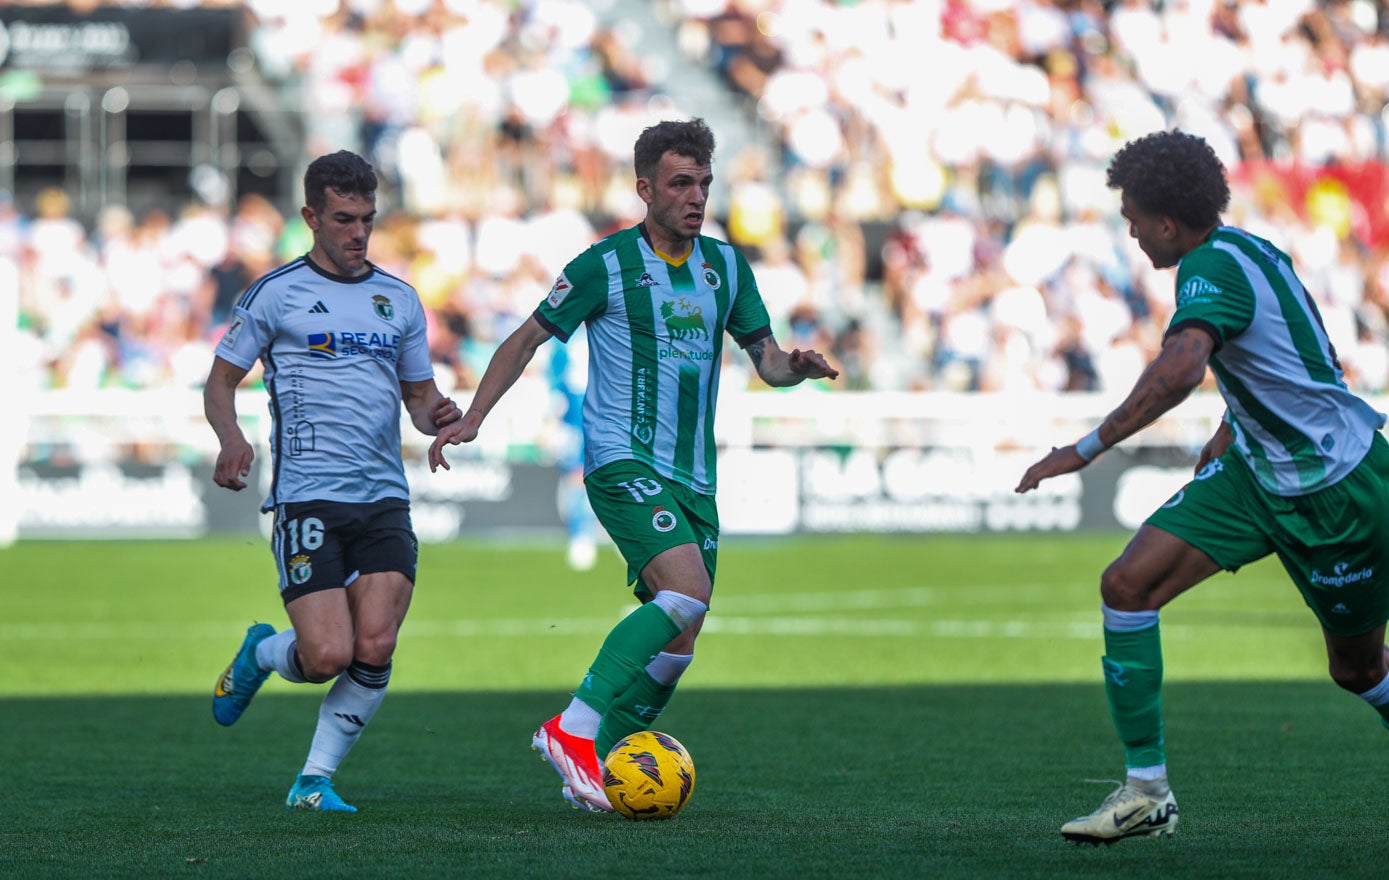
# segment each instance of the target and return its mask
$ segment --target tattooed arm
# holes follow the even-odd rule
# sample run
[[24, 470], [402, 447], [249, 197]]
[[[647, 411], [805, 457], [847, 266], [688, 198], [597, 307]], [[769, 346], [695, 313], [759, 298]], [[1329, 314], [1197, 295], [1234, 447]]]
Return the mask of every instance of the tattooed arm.
[[1100, 437], [1106, 447], [1112, 446], [1133, 435], [1184, 400], [1202, 382], [1210, 356], [1214, 351], [1214, 341], [1207, 330], [1188, 326], [1169, 337], [1158, 356], [1145, 370], [1124, 402], [1109, 415], [1099, 427]]
[[1207, 330], [1193, 325], [1168, 336], [1159, 355], [1148, 365], [1123, 403], [1106, 417], [1094, 433], [1077, 444], [1054, 449], [1043, 459], [1028, 469], [1015, 491], [1025, 492], [1035, 488], [1043, 479], [1079, 470], [1098, 453], [1133, 435], [1182, 402], [1202, 381], [1210, 357], [1215, 349], [1215, 341]]
[[795, 385], [808, 378], [837, 378], [839, 372], [830, 366], [822, 355], [812, 350], [796, 349], [789, 353], [779, 348], [773, 337], [767, 336], [746, 346], [746, 350], [762, 380], [771, 386], [780, 387]]

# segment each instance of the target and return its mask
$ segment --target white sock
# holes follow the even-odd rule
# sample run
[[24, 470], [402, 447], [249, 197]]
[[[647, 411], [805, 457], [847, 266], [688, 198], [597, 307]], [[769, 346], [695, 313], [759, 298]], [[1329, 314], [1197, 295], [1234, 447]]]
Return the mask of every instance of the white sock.
[[1131, 612], [1114, 610], [1102, 602], [1103, 627], [1110, 632], [1133, 632], [1149, 628], [1157, 624], [1159, 620], [1159, 612], [1155, 610]]
[[678, 681], [693, 660], [693, 654], [682, 655], [663, 652], [657, 654], [655, 658], [645, 667], [645, 671], [656, 681], [663, 685], [673, 685]]
[[559, 725], [561, 730], [574, 736], [586, 739], [595, 739], [601, 720], [601, 716], [597, 711], [581, 700], [575, 697], [567, 708], [561, 713]]
[[304, 683], [306, 680], [296, 658], [297, 639], [294, 630], [290, 628], [272, 635], [258, 644], [255, 653], [257, 665], [263, 670], [268, 669], [275, 671], [285, 680], [296, 683]]
[[1165, 778], [1167, 774], [1165, 763], [1144, 767], [1135, 767], [1127, 768], [1127, 775], [1132, 778], [1149, 781]]
[[1377, 686], [1357, 695], [1371, 705], [1377, 708], [1389, 704], [1389, 675], [1386, 676]]
[[383, 699], [390, 674], [390, 666], [378, 667], [355, 661], [336, 679], [321, 704], [317, 726], [302, 774], [331, 777], [378, 709]]
[[1152, 795], [1165, 796], [1170, 790], [1167, 781], [1167, 772], [1165, 763], [1146, 767], [1133, 767], [1127, 768], [1127, 776], [1129, 780], [1141, 783], [1138, 788]]

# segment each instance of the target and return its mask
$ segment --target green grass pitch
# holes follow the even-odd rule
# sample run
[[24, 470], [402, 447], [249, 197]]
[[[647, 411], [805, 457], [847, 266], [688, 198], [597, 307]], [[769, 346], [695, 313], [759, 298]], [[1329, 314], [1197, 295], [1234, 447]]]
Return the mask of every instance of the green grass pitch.
[[713, 608], [694, 665], [661, 723], [692, 751], [699, 775], [690, 805], [669, 823], [636, 823], [568, 810], [553, 772], [528, 747], [533, 727], [563, 706], [606, 631], [631, 603], [617, 557], [606, 549], [595, 572], [569, 573], [559, 546], [467, 542], [422, 547], [420, 579], [384, 707], [337, 775], [338, 789], [361, 810], [352, 816], [288, 813], [280, 804], [306, 752], [322, 690], [271, 679], [240, 724], [223, 730], [209, 716], [210, 688], [252, 619], [285, 626], [265, 542], [19, 543], [0, 554], [0, 877], [152, 877], [863, 878], [1365, 877], [1381, 874], [1389, 848], [1382, 840], [1387, 737], [1371, 710], [1330, 683], [1316, 621], [1274, 561], [1200, 585], [1163, 612], [1169, 759], [1182, 819], [1176, 837], [1095, 849], [1063, 843], [1059, 823], [1094, 807], [1123, 769], [1099, 677], [1098, 576], [1126, 536], [1037, 536], [850, 537], [725, 541]]

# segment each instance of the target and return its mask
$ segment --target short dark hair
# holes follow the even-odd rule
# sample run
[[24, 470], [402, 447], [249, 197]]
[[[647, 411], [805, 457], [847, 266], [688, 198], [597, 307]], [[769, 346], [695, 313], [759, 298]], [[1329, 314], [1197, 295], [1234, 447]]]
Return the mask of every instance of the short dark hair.
[[1107, 170], [1107, 186], [1118, 189], [1145, 213], [1172, 217], [1191, 229], [1199, 230], [1217, 225], [1221, 214], [1229, 204], [1230, 194], [1225, 168], [1209, 144], [1198, 136], [1174, 130], [1152, 133], [1129, 142], [1115, 154]]
[[372, 166], [357, 154], [346, 149], [316, 158], [308, 167], [304, 176], [305, 205], [316, 211], [322, 211], [326, 205], [326, 189], [330, 188], [340, 196], [373, 196], [379, 184]]
[[636, 141], [634, 149], [634, 165], [637, 178], [651, 178], [655, 174], [661, 158], [667, 152], [690, 158], [705, 166], [711, 165], [715, 146], [715, 136], [701, 117], [685, 121], [663, 121], [644, 129]]

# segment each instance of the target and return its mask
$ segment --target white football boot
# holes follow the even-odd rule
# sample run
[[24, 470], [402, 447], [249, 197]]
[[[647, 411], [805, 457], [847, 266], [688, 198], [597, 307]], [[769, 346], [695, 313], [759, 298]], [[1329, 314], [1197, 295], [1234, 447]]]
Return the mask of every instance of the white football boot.
[[1173, 795], [1165, 780], [1150, 782], [1130, 779], [1106, 797], [1100, 807], [1091, 814], [1073, 819], [1062, 826], [1061, 831], [1064, 838], [1075, 843], [1110, 844], [1127, 837], [1138, 836], [1160, 837], [1173, 835], [1178, 819], [1178, 808]]

